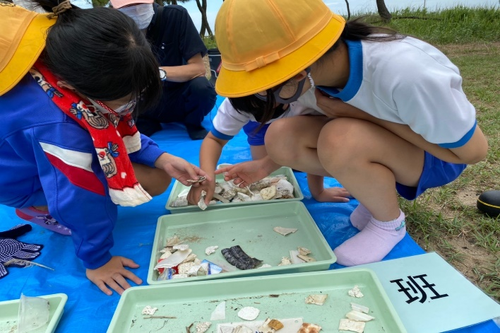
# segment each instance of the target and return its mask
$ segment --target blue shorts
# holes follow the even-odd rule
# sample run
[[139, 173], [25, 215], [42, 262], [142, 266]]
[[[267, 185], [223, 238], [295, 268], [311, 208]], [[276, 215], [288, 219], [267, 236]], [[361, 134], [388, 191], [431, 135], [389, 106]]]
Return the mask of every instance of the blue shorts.
[[258, 127], [259, 128], [260, 124], [259, 122], [249, 121], [243, 128], [244, 131], [247, 135], [247, 142], [252, 146], [261, 146], [265, 144], [264, 140], [265, 136], [265, 134], [270, 124], [266, 124], [261, 127], [257, 132]]
[[445, 185], [455, 180], [463, 171], [467, 165], [465, 164], [456, 164], [443, 161], [432, 155], [426, 152], [425, 153], [423, 170], [419, 182], [416, 187], [412, 187], [396, 183], [396, 189], [401, 196], [408, 200], [412, 200], [416, 198], [426, 190], [426, 189]]

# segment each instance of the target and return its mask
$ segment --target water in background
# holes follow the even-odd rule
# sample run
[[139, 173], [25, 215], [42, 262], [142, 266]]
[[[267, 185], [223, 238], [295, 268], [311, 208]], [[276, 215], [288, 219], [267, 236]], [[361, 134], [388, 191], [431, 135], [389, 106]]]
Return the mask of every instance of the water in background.
[[[434, 11], [442, 9], [451, 8], [461, 5], [467, 7], [477, 7], [500, 8], [500, 0], [385, 0], [385, 4], [390, 12], [400, 9], [409, 8], [425, 8], [429, 11]], [[377, 13], [376, 0], [348, 0], [350, 9], [351, 15], [360, 14], [373, 13]], [[215, 20], [218, 10], [222, 4], [222, 0], [207, 0], [208, 4], [207, 13], [208, 21], [213, 32], [214, 30]], [[187, 9], [197, 28], [199, 31], [201, 24], [201, 15], [196, 5], [196, 1], [191, 0], [181, 5]], [[330, 9], [336, 13], [342, 15], [347, 15], [347, 9], [345, 0], [324, 0]]]

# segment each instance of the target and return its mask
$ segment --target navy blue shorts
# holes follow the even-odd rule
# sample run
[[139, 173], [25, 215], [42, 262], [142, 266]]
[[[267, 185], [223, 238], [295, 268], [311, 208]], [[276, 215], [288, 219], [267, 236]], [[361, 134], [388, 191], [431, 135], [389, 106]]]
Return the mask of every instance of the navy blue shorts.
[[426, 189], [445, 185], [455, 180], [463, 171], [467, 165], [465, 164], [456, 164], [443, 161], [436, 157], [426, 152], [425, 153], [423, 170], [419, 182], [416, 187], [411, 187], [396, 183], [396, 189], [401, 196], [408, 200], [412, 200], [416, 198], [426, 190]]
[[243, 128], [243, 129], [247, 136], [247, 142], [252, 146], [261, 146], [265, 144], [264, 140], [265, 136], [265, 134], [270, 124], [266, 124], [261, 128], [257, 131], [258, 127], [259, 129], [260, 124], [259, 122], [249, 121]]

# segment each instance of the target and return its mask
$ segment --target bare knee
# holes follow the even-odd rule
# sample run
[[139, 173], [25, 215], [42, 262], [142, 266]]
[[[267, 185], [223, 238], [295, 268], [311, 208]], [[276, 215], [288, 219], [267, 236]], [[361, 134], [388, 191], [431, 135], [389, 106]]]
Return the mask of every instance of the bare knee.
[[299, 137], [298, 132], [297, 123], [294, 118], [300, 118], [298, 117], [294, 117], [290, 118], [280, 119], [273, 122], [267, 129], [265, 137], [265, 145], [268, 156], [277, 163], [283, 165], [290, 165], [290, 162], [296, 160], [299, 143], [297, 138]]
[[341, 171], [346, 168], [360, 162], [359, 160], [368, 156], [362, 152], [363, 148], [363, 127], [365, 122], [359, 120], [347, 118], [339, 118], [330, 122], [324, 126], [318, 138], [318, 148], [317, 146], [318, 157], [322, 165], [328, 170], [332, 170], [336, 173]]

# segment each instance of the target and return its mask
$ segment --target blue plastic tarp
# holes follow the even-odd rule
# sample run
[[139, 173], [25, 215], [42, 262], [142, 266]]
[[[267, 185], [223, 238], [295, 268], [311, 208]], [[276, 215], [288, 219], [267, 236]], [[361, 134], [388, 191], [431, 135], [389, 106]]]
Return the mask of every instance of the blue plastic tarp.
[[[86, 278], [83, 264], [76, 258], [70, 237], [59, 235], [33, 224], [33, 230], [19, 238], [20, 241], [45, 245], [35, 262], [54, 268], [54, 271], [38, 267], [23, 268], [8, 267], [9, 274], [0, 280], [0, 301], [19, 299], [22, 292], [25, 296], [36, 296], [63, 293], [67, 294], [68, 300], [56, 332], [106, 332], [120, 298], [115, 292], [112, 296], [106, 296]], [[165, 207], [172, 185], [167, 191], [150, 202], [134, 208], [119, 208], [119, 218], [113, 234], [115, 243], [111, 254], [129, 257], [141, 266], [133, 272], [146, 282], [156, 225], [159, 216], [169, 214]], [[358, 203], [355, 199], [348, 203], [320, 203], [311, 198], [304, 172], [295, 172], [296, 176], [304, 196], [304, 203], [332, 248], [334, 248], [358, 231], [349, 224], [349, 215]], [[169, 124], [160, 132], [151, 136], [164, 150], [198, 165], [198, 155], [201, 142], [190, 140], [183, 126], [176, 124]], [[229, 142], [224, 149], [220, 162], [235, 163], [252, 159], [243, 131]], [[425, 251], [417, 245], [410, 236], [406, 236], [384, 260], [421, 254]], [[0, 231], [4, 231], [25, 222], [16, 216], [13, 208], [0, 206]], [[500, 330], [492, 320], [453, 332], [459, 333], [496, 333]], [[215, 114], [215, 109], [205, 118], [205, 125], [210, 128], [210, 122]], [[335, 179], [325, 179], [327, 186], [340, 186]], [[334, 264], [332, 269], [341, 269], [339, 265]], [[223, 100], [219, 99], [217, 105]]]

